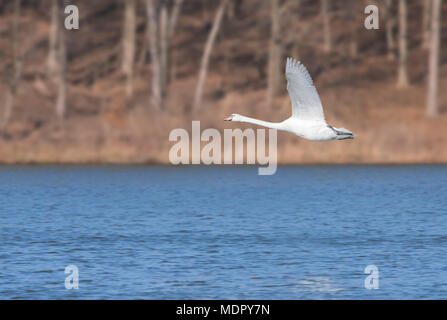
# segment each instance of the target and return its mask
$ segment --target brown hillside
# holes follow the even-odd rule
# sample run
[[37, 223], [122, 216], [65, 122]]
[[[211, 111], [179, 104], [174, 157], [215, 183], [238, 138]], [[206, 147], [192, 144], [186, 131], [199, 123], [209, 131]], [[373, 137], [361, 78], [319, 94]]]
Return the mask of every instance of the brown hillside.
[[[0, 163], [168, 163], [168, 152], [173, 143], [168, 140], [169, 132], [175, 128], [191, 129], [191, 120], [201, 120], [201, 128], [249, 128], [253, 125], [227, 124], [221, 120], [230, 113], [237, 113], [277, 122], [290, 114], [290, 102], [283, 82], [281, 94], [275, 101], [275, 108], [269, 109], [266, 104], [267, 69], [270, 35], [270, 1], [242, 0], [227, 12], [211, 56], [202, 109], [194, 113], [191, 109], [203, 48], [219, 1], [186, 0], [182, 9], [172, 45], [171, 81], [167, 93], [166, 107], [162, 111], [151, 103], [151, 57], [146, 51], [146, 10], [143, 1], [139, 1], [134, 79], [134, 96], [127, 100], [125, 94], [125, 79], [120, 68], [122, 48], [123, 4], [118, 0], [70, 1], [79, 7], [81, 17], [79, 30], [67, 31], [68, 101], [67, 115], [63, 121], [58, 120], [55, 113], [57, 86], [47, 75], [48, 36], [50, 27], [50, 1], [23, 1], [19, 40], [24, 59], [22, 75], [14, 105], [11, 119], [0, 137]], [[358, 1], [357, 19], [353, 21], [348, 15], [349, 1], [332, 1], [331, 20], [333, 50], [327, 54], [323, 49], [323, 34], [319, 1], [302, 0], [299, 9], [294, 0], [281, 1], [284, 66], [285, 57], [299, 53], [299, 58], [309, 69], [322, 100], [328, 124], [347, 127], [359, 136], [354, 140], [323, 143], [309, 142], [287, 133], [278, 133], [279, 162], [285, 163], [410, 163], [447, 162], [447, 38], [447, 1], [443, 2], [439, 86], [439, 116], [433, 119], [425, 117], [428, 61], [427, 50], [421, 47], [422, 1], [408, 1], [409, 68], [411, 86], [405, 89], [396, 89], [397, 62], [386, 57], [385, 16], [380, 10], [380, 30], [366, 30], [363, 26], [365, 4], [377, 4], [382, 11], [382, 1]], [[12, 1], [0, 0], [0, 113], [13, 68], [11, 30], [14, 19]], [[350, 42], [353, 26], [358, 30], [358, 57], [350, 58]], [[300, 32], [299, 48], [296, 52], [296, 35]]]

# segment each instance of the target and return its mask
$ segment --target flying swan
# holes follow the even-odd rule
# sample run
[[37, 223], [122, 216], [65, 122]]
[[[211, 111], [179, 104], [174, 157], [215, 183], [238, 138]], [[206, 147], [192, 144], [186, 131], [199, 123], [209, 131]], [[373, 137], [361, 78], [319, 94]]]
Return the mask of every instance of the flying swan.
[[287, 58], [285, 74], [288, 82], [287, 89], [291, 99], [292, 107], [292, 116], [289, 118], [279, 123], [268, 122], [244, 116], [237, 114], [233, 114], [229, 117], [223, 120], [228, 121], [245, 122], [292, 133], [302, 138], [313, 141], [323, 141], [353, 139], [356, 135], [344, 128], [336, 128], [327, 124], [325, 120], [322, 105], [318, 94], [311, 77], [305, 66], [300, 62], [292, 58]]

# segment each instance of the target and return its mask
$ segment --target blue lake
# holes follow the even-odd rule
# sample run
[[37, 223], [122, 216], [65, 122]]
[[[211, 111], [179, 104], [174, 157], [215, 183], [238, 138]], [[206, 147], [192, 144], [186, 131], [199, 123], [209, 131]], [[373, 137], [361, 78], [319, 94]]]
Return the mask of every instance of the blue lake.
[[[181, 167], [135, 166], [1, 166], [0, 171], [0, 299], [312, 299], [447, 299], [447, 166], [280, 166], [274, 176], [257, 176], [257, 167], [215, 167], [197, 166]], [[79, 290], [66, 290], [64, 268], [73, 264], [79, 269]], [[365, 267], [375, 265], [379, 272], [379, 289], [371, 290], [365, 289]]]

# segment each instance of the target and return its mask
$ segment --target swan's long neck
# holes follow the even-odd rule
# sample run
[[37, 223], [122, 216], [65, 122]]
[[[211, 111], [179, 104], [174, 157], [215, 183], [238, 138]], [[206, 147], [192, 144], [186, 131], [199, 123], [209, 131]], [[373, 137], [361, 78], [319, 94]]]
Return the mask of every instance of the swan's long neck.
[[275, 129], [281, 130], [282, 129], [282, 125], [281, 123], [277, 123], [269, 122], [252, 118], [244, 116], [240, 116], [241, 120], [238, 121], [241, 122], [245, 122], [254, 124], [270, 128]]

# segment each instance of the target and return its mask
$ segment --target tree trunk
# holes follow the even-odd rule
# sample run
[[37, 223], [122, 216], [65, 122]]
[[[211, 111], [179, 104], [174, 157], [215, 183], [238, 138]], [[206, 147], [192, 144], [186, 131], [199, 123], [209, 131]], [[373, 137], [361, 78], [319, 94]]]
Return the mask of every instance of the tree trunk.
[[423, 0], [423, 11], [422, 30], [423, 32], [422, 37], [423, 35], [422, 42], [422, 47], [424, 48], [428, 48], [430, 43], [431, 23], [430, 24], [431, 8], [432, 0]]
[[19, 24], [21, 5], [20, 0], [14, 0], [14, 19], [12, 31], [13, 62], [13, 74], [10, 80], [9, 85], [9, 89], [7, 93], [3, 108], [3, 117], [0, 123], [0, 132], [3, 132], [9, 122], [11, 116], [15, 97], [17, 92], [17, 88], [21, 77], [21, 73], [23, 61], [23, 56], [19, 52], [18, 44], [19, 30]]
[[162, 99], [164, 99], [166, 95], [166, 90], [168, 78], [168, 31], [168, 6], [166, 0], [161, 0], [160, 19], [159, 24], [160, 36], [159, 40], [160, 46], [160, 67], [161, 87], [161, 91]]
[[181, 10], [182, 5], [184, 0], [175, 0], [173, 8], [171, 14], [169, 22], [168, 34], [168, 38], [170, 42], [171, 41], [173, 37], [177, 24], [179, 15]]
[[428, 84], [427, 97], [427, 108], [426, 112], [428, 117], [435, 117], [438, 113], [438, 84], [439, 62], [440, 39], [441, 17], [441, 8], [442, 0], [432, 0], [432, 11], [431, 30], [430, 41], [429, 64]]
[[357, 23], [359, 14], [357, 11], [357, 1], [359, 0], [353, 0], [351, 4], [350, 13], [350, 19], [352, 24], [351, 35], [350, 50], [350, 54], [351, 58], [356, 58], [358, 53], [358, 27]]
[[156, 10], [155, 0], [146, 0], [146, 4], [148, 25], [148, 32], [147, 32], [150, 49], [151, 60], [152, 68], [152, 86], [153, 104], [157, 107], [162, 110], [163, 106], [161, 83], [161, 69], [158, 45], [157, 15]]
[[123, 39], [123, 49], [122, 70], [126, 77], [126, 95], [129, 99], [133, 94], [133, 73], [135, 54], [136, 23], [136, 0], [125, 0], [124, 18]]
[[386, 31], [387, 52], [387, 56], [388, 60], [394, 60], [395, 56], [394, 51], [395, 48], [394, 33], [393, 31], [395, 23], [395, 18], [392, 13], [392, 1], [390, 0], [386, 0], [386, 27], [385, 25]]
[[52, 0], [51, 13], [51, 23], [49, 35], [49, 51], [47, 65], [48, 63], [48, 73], [50, 77], [54, 79], [57, 75], [58, 59], [57, 47], [58, 41], [60, 22], [59, 23], [60, 18], [59, 9], [59, 0]]
[[324, 46], [323, 48], [325, 52], [330, 52], [332, 49], [331, 32], [330, 25], [329, 0], [321, 0], [321, 13], [323, 21], [324, 42]]
[[268, 73], [267, 103], [268, 108], [272, 106], [274, 100], [277, 95], [279, 87], [280, 76], [281, 54], [281, 44], [279, 3], [279, 0], [271, 0], [271, 33], [269, 50]]
[[407, 68], [407, 8], [407, 4], [406, 0], [399, 0], [399, 65], [397, 86], [400, 88], [408, 87], [409, 84]]
[[208, 37], [203, 53], [201, 61], [201, 65], [199, 73], [199, 77], [195, 91], [192, 111], [198, 111], [201, 106], [204, 85], [205, 85], [208, 68], [209, 61], [215, 40], [219, 30], [228, 0], [221, 0], [220, 4], [217, 10], [214, 20], [212, 28], [209, 33]]
[[[65, 116], [66, 112], [67, 94], [67, 65], [66, 42], [66, 36], [64, 27], [60, 27], [59, 30], [58, 43], [59, 41], [58, 52], [58, 62], [59, 60], [58, 69], [58, 94], [56, 104], [56, 114], [59, 120], [62, 120]], [[62, 11], [61, 9], [60, 20], [61, 25], [63, 25], [65, 17], [63, 9]], [[64, 1], [61, 1], [62, 7], [66, 7]]]
[[168, 35], [168, 47], [169, 65], [171, 66], [171, 70], [170, 74], [167, 70], [168, 82], [169, 82], [173, 79], [175, 79], [176, 71], [176, 59], [175, 52], [171, 52], [170, 48], [172, 43], [174, 34], [177, 24], [179, 15], [183, 4], [183, 0], [175, 0], [173, 9], [172, 10], [169, 22]]

